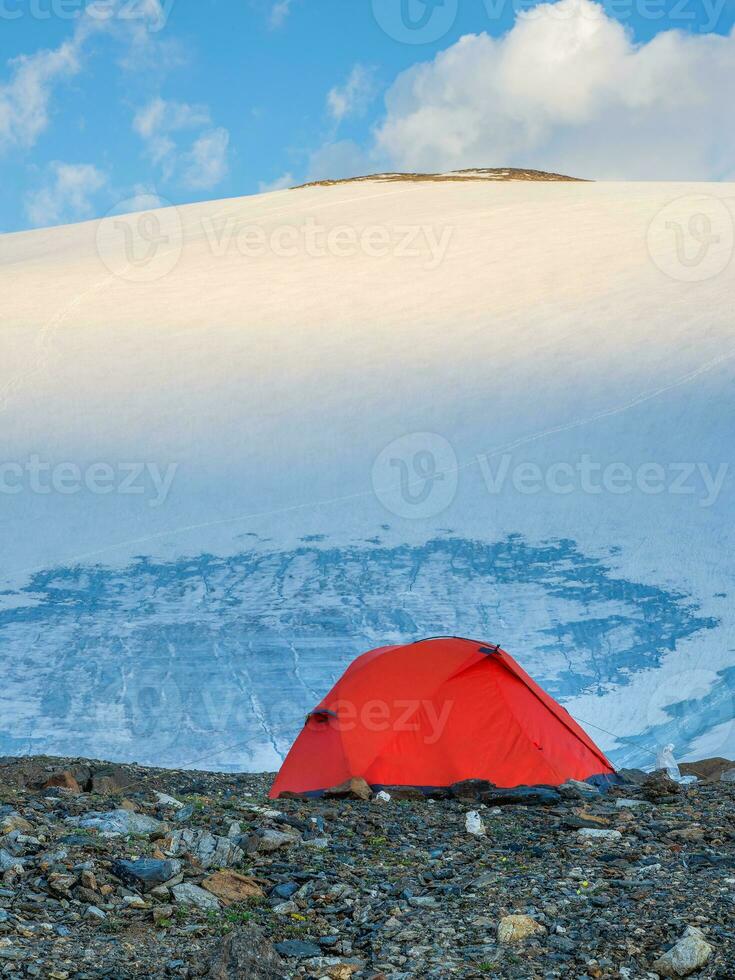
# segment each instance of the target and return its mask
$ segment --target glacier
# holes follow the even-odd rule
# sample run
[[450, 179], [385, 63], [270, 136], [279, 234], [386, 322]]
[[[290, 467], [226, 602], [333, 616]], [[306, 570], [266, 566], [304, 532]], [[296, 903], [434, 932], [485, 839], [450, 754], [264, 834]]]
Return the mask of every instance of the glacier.
[[[503, 644], [578, 719], [618, 765], [649, 765], [658, 745], [673, 741], [678, 756], [735, 752], [732, 423], [734, 406], [733, 185], [482, 182], [394, 184], [364, 181], [107, 218], [99, 222], [0, 237], [2, 457], [0, 461], [0, 754], [54, 753], [198, 768], [276, 769], [310, 710], [353, 657], [374, 646], [445, 633]], [[706, 251], [694, 235], [703, 213], [713, 229]], [[324, 233], [323, 254], [308, 244], [316, 227]], [[266, 246], [248, 252], [255, 228]]]

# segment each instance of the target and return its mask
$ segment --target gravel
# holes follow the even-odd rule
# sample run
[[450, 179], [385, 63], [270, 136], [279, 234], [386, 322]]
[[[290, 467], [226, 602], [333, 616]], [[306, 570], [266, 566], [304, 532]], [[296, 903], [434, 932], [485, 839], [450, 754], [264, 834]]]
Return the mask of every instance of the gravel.
[[[69, 759], [0, 759], [0, 977], [63, 980], [218, 977], [390, 980], [498, 977], [531, 980], [674, 976], [735, 977], [735, 832], [732, 828], [735, 783], [706, 780], [684, 788], [639, 774], [603, 795], [576, 784], [551, 793], [500, 793], [478, 782], [431, 801], [389, 789], [390, 799], [266, 799], [273, 774], [241, 775], [158, 770]], [[472, 833], [471, 811], [479, 816], [486, 834]]]

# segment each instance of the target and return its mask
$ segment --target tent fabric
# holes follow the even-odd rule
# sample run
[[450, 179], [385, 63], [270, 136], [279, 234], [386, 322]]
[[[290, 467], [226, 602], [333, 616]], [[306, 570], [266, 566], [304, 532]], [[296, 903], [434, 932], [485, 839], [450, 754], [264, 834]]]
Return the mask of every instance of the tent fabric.
[[491, 644], [455, 637], [438, 637], [398, 646], [381, 647], [357, 658], [307, 718], [269, 793], [273, 799], [285, 792], [318, 793], [358, 776], [373, 786], [445, 787], [470, 778], [484, 779], [504, 789], [522, 785], [559, 785], [571, 778], [579, 780], [614, 774], [613, 766], [586, 733], [557, 702], [538, 686], [507, 652]]

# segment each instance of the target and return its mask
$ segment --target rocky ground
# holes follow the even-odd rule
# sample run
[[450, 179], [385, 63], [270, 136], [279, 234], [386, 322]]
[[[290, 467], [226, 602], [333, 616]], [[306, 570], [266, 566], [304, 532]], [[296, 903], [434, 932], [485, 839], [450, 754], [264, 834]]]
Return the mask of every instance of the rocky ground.
[[359, 783], [338, 799], [267, 801], [271, 776], [166, 771], [65, 759], [0, 759], [0, 977], [62, 980], [107, 977], [319, 978], [367, 980], [410, 978], [650, 978], [661, 976], [735, 977], [735, 832], [732, 821], [735, 783], [720, 781], [721, 766], [709, 765], [701, 782], [683, 789], [660, 775], [629, 774], [629, 782], [604, 795], [579, 784], [543, 793], [499, 793], [487, 784], [461, 785], [443, 799], [349, 798], [367, 794]]

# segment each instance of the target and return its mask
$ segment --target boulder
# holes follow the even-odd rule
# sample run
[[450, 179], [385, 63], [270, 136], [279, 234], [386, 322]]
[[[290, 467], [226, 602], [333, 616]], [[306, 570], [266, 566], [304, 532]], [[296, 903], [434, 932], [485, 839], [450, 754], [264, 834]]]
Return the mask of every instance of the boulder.
[[4, 834], [8, 834], [17, 831], [23, 834], [32, 834], [34, 829], [33, 825], [15, 811], [11, 811], [0, 820], [0, 828]]
[[206, 830], [187, 828], [174, 831], [162, 847], [168, 856], [189, 856], [193, 863], [206, 870], [210, 868], [224, 868], [239, 864], [244, 859], [244, 852], [236, 842], [226, 837], [216, 836]]
[[216, 910], [220, 908], [220, 903], [216, 896], [196, 885], [187, 882], [173, 886], [172, 893], [175, 900], [178, 904], [193, 906], [202, 910]]
[[468, 800], [479, 800], [481, 794], [489, 791], [495, 788], [491, 782], [481, 779], [467, 779], [452, 784], [449, 789], [451, 796], [457, 799]]
[[126, 789], [133, 783], [133, 779], [129, 772], [122, 766], [106, 766], [102, 768], [94, 770], [91, 777], [91, 792], [103, 795], [108, 795], [118, 793]]
[[161, 831], [164, 826], [161, 822], [151, 817], [120, 808], [115, 810], [103, 812], [99, 811], [92, 811], [78, 818], [69, 818], [71, 822], [76, 823], [80, 828], [93, 829], [105, 833], [130, 834], [139, 834], [143, 835]]
[[521, 942], [533, 936], [539, 936], [546, 933], [545, 927], [528, 915], [508, 915], [501, 919], [497, 928], [497, 939], [502, 944], [512, 944]]
[[52, 774], [42, 785], [40, 789], [45, 790], [53, 788], [59, 788], [66, 789], [77, 795], [82, 793], [81, 787], [75, 775], [66, 769]]
[[646, 799], [652, 802], [656, 802], [673, 798], [682, 793], [682, 787], [663, 770], [657, 770], [648, 775], [641, 785], [641, 792]]
[[344, 799], [369, 800], [372, 795], [372, 789], [364, 779], [357, 777], [353, 777], [343, 783], [326, 790], [323, 795], [327, 799]]
[[255, 926], [243, 926], [229, 934], [215, 949], [210, 959], [207, 975], [211, 980], [241, 980], [246, 977], [250, 980], [281, 980], [286, 974], [286, 969], [281, 959], [268, 939]]
[[489, 806], [528, 805], [554, 805], [561, 802], [561, 797], [558, 791], [550, 787], [536, 786], [520, 786], [509, 789], [494, 788], [480, 794], [480, 801]]
[[571, 779], [558, 787], [558, 791], [563, 799], [572, 800], [592, 800], [600, 797], [600, 792], [596, 787], [586, 782]]
[[313, 957], [320, 957], [322, 950], [313, 943], [300, 940], [285, 940], [275, 945], [275, 950], [282, 955], [290, 958], [299, 959], [305, 959]]
[[114, 875], [127, 884], [147, 892], [159, 885], [171, 880], [181, 871], [181, 862], [177, 860], [159, 860], [142, 858], [134, 861], [120, 860], [114, 862], [111, 869]]
[[156, 791], [155, 794], [156, 800], [161, 806], [170, 807], [179, 810], [184, 808], [184, 804], [182, 802], [171, 796], [162, 792]]
[[228, 905], [246, 901], [247, 899], [264, 897], [264, 892], [256, 882], [251, 878], [230, 870], [216, 872], [201, 883], [202, 887], [221, 900], [223, 904]]
[[604, 842], [610, 843], [620, 840], [623, 836], [621, 832], [613, 829], [608, 829], [584, 827], [577, 831], [577, 835], [587, 843]]
[[674, 978], [685, 977], [698, 970], [706, 964], [714, 951], [712, 946], [706, 941], [703, 933], [699, 928], [689, 926], [681, 939], [669, 950], [653, 963], [653, 968], [661, 977]]
[[301, 841], [301, 836], [296, 831], [286, 832], [275, 830], [270, 828], [266, 828], [254, 837], [254, 849], [263, 852], [268, 853], [292, 846]]

